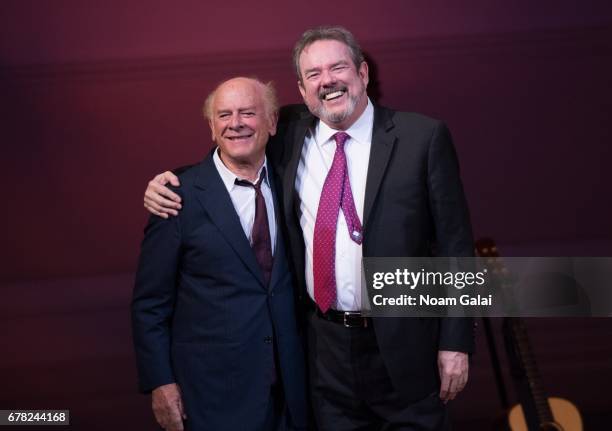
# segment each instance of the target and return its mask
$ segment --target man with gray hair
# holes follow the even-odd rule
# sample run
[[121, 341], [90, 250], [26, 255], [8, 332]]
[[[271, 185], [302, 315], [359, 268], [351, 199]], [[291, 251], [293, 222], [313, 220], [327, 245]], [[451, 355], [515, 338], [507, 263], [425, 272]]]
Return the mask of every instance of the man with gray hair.
[[[469, 256], [473, 253], [472, 232], [456, 155], [449, 131], [442, 122], [414, 113], [398, 112], [372, 104], [366, 93], [369, 77], [368, 65], [356, 40], [349, 31], [341, 27], [321, 27], [306, 31], [294, 47], [293, 56], [299, 89], [306, 106], [290, 107], [279, 123], [279, 132], [268, 148], [268, 156], [280, 175], [287, 236], [298, 283], [298, 294], [307, 305], [308, 355], [311, 400], [318, 427], [322, 430], [446, 430], [449, 426], [445, 404], [464, 388], [468, 377], [468, 354], [473, 351], [473, 323], [471, 319], [372, 318], [362, 314], [361, 281], [361, 257], [420, 256]], [[145, 195], [145, 208], [164, 216], [177, 213], [181, 201], [161, 185], [177, 180], [167, 171], [150, 182]]]
[[273, 88], [254, 79], [239, 77], [222, 82], [207, 98], [204, 111], [217, 147], [199, 164], [188, 169], [180, 175], [181, 186], [174, 191], [186, 202], [179, 216], [168, 219], [152, 216], [146, 228], [136, 278], [132, 306], [133, 332], [141, 391], [152, 393], [152, 408], [158, 424], [166, 430], [304, 430], [306, 426], [306, 402], [302, 341], [298, 335], [294, 307], [293, 285], [274, 202], [276, 192], [272, 170], [264, 154], [269, 137], [276, 133], [277, 113]]

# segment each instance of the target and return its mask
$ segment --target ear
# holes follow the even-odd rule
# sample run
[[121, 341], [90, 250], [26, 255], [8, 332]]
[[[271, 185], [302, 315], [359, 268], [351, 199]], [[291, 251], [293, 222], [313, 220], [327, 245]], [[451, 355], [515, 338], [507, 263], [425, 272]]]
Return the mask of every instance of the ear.
[[362, 61], [362, 62], [359, 67], [358, 72], [359, 76], [363, 83], [366, 88], [369, 82], [369, 70], [368, 65], [366, 61]]
[[298, 82], [298, 88], [301, 94], [302, 98], [305, 98], [305, 89], [303, 83], [301, 79], [299, 79]]
[[208, 121], [209, 128], [210, 126], [211, 134], [211, 138], [214, 143], [215, 141], [215, 137], [214, 124], [212, 120], [210, 118]]
[[278, 111], [275, 111], [275, 112], [271, 114], [268, 116], [269, 122], [268, 133], [269, 131], [270, 136], [274, 136], [276, 134], [279, 115]]

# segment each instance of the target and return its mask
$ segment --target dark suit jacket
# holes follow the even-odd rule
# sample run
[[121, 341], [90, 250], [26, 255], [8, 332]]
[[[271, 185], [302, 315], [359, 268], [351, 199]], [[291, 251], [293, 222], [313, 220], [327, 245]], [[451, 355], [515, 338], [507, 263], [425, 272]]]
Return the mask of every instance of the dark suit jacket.
[[[434, 250], [438, 256], [473, 256], [473, 242], [468, 210], [460, 179], [457, 159], [448, 128], [441, 122], [418, 114], [397, 112], [375, 105], [372, 144], [366, 183], [363, 224], [364, 232], [363, 257], [431, 256]], [[380, 350], [395, 387], [408, 400], [420, 399], [439, 388], [437, 361], [437, 350], [473, 352], [473, 320], [466, 319], [377, 318], [373, 322]], [[304, 259], [304, 241], [299, 221], [299, 197], [295, 191], [295, 178], [305, 136], [316, 120], [302, 104], [282, 108], [278, 137], [268, 145], [269, 157], [281, 178], [283, 209], [287, 235], [301, 297], [306, 297]]]
[[[181, 187], [175, 190], [183, 199], [183, 208], [178, 216], [167, 219], [152, 216], [145, 230], [132, 303], [133, 332], [141, 390], [146, 392], [164, 384], [177, 382], [180, 386], [188, 417], [188, 429], [235, 430], [259, 430], [263, 422], [269, 397], [273, 366], [273, 335], [276, 341], [281, 376], [291, 421], [298, 427], [305, 426], [305, 389], [303, 351], [296, 327], [294, 291], [287, 261], [282, 230], [278, 231], [270, 284], [266, 286], [260, 269], [227, 191], [210, 155], [205, 160], [180, 175]], [[281, 210], [277, 207], [277, 221]]]

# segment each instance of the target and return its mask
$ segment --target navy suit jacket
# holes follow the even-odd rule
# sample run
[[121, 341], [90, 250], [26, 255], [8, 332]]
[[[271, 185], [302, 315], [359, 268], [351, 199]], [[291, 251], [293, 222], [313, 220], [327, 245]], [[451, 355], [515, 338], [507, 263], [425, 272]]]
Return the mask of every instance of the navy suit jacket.
[[[442, 122], [416, 113], [399, 112], [375, 105], [372, 143], [366, 181], [363, 222], [363, 257], [441, 256], [472, 256], [474, 251], [469, 213], [460, 178], [457, 158], [449, 131]], [[437, 351], [442, 350], [472, 352], [474, 348], [473, 318], [375, 318], [373, 322], [380, 351], [394, 385], [407, 401], [420, 399], [439, 389], [439, 378], [437, 366]], [[282, 108], [278, 133], [268, 145], [268, 155], [280, 178], [285, 227], [298, 285], [298, 294], [307, 303], [304, 261], [305, 245], [300, 223], [300, 200], [295, 190], [295, 181], [305, 135], [316, 123], [316, 119], [302, 104]]]
[[[188, 418], [188, 429], [236, 430], [243, 429], [258, 430], [265, 419], [274, 359], [274, 336], [279, 360], [278, 371], [281, 376], [290, 420], [296, 427], [304, 427], [306, 419], [304, 365], [303, 350], [296, 326], [294, 292], [285, 251], [282, 229], [278, 229], [271, 280], [267, 286], [229, 195], [209, 154], [203, 162], [188, 169], [179, 176], [181, 187], [174, 190], [183, 198], [183, 207], [178, 216], [165, 219], [152, 215], [145, 230], [135, 285], [132, 307], [133, 332], [141, 390], [147, 392], [161, 385], [174, 382], [179, 383]], [[269, 177], [274, 195], [276, 195], [272, 173]], [[276, 214], [279, 221], [281, 211], [277, 206]]]

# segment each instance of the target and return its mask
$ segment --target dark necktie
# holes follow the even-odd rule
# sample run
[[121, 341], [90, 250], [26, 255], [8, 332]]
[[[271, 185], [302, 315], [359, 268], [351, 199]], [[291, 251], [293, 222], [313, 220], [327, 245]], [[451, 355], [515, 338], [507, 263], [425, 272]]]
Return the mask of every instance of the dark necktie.
[[350, 136], [344, 132], [339, 132], [333, 135], [336, 143], [336, 149], [331, 167], [324, 183], [320, 198], [315, 224], [313, 242], [313, 269], [315, 302], [324, 313], [336, 302], [337, 295], [335, 273], [335, 250], [336, 230], [339, 213], [341, 207], [348, 226], [348, 233], [352, 240], [358, 244], [362, 243], [362, 227], [355, 206], [350, 183], [344, 145]]
[[256, 194], [255, 205], [255, 214], [254, 221], [251, 233], [251, 246], [256, 255], [256, 259], [264, 275], [265, 285], [269, 284], [272, 268], [273, 260], [270, 234], [268, 218], [266, 205], [264, 197], [261, 191], [261, 187], [265, 179], [266, 171], [265, 166], [261, 172], [259, 180], [256, 184], [243, 180], [236, 179], [235, 184], [242, 186], [254, 188]]

